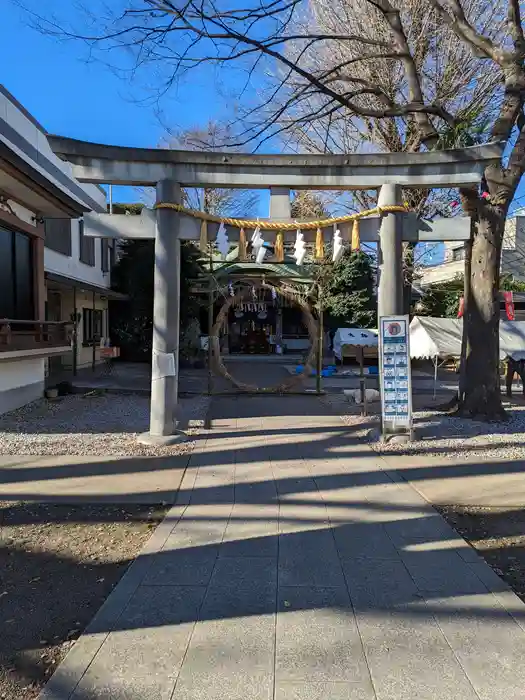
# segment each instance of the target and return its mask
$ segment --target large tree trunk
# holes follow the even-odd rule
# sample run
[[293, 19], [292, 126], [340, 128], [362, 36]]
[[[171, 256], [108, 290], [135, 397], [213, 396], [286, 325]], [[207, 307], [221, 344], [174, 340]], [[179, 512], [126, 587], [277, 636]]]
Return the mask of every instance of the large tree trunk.
[[505, 415], [501, 401], [499, 362], [499, 286], [501, 249], [505, 220], [505, 209], [491, 206], [487, 203], [478, 200], [475, 207], [470, 208], [471, 215], [476, 211], [471, 244], [466, 248], [471, 257], [466, 267], [466, 273], [470, 265], [469, 281], [466, 285], [463, 349], [464, 359], [460, 380], [460, 397], [459, 410], [461, 414], [486, 420], [502, 419]]
[[466, 367], [466, 359], [468, 352], [467, 322], [465, 321], [466, 309], [471, 293], [471, 274], [472, 246], [475, 234], [476, 226], [474, 219], [471, 220], [470, 240], [465, 243], [465, 249], [464, 282], [463, 297], [464, 301], [463, 314], [464, 319], [462, 329], [462, 340], [460, 360], [460, 370], [458, 396], [458, 402], [460, 406], [463, 403], [465, 398], [467, 382]]
[[411, 315], [412, 295], [414, 276], [414, 251], [415, 245], [411, 243], [405, 243], [403, 246], [403, 313], [406, 315]]

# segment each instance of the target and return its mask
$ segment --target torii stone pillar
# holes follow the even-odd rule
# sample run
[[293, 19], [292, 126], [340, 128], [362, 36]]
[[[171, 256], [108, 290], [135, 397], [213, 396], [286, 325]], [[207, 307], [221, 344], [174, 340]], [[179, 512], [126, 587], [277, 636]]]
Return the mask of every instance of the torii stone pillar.
[[[270, 219], [283, 220], [291, 220], [291, 212], [290, 189], [283, 187], [270, 187], [270, 200], [269, 215]], [[282, 317], [283, 311], [281, 304], [277, 307], [276, 319], [275, 340], [276, 346], [283, 347], [283, 321]]]
[[[402, 315], [404, 311], [403, 298], [403, 270], [402, 247], [402, 227], [397, 213], [385, 213], [382, 218], [379, 234], [378, 257], [378, 321], [382, 316]], [[397, 185], [385, 184], [380, 189], [378, 199], [378, 206], [389, 206], [402, 204], [401, 199], [401, 188]]]
[[[186, 439], [185, 434], [176, 430], [178, 401], [179, 330], [180, 320], [180, 216], [176, 211], [168, 209], [158, 209], [156, 213], [153, 325], [151, 399], [150, 408], [150, 430], [138, 439], [144, 444], [167, 445]], [[167, 179], [157, 182], [157, 202], [181, 203], [181, 188], [174, 180]]]

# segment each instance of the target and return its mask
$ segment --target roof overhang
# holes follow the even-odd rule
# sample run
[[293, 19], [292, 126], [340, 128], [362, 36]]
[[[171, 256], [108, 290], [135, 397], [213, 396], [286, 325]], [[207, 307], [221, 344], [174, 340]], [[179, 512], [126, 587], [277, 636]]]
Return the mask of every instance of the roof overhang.
[[90, 284], [86, 282], [55, 273], [49, 272], [45, 272], [45, 278], [47, 281], [55, 283], [61, 287], [74, 288], [84, 291], [95, 293], [106, 298], [114, 300], [129, 300], [128, 296], [124, 294], [101, 286]]

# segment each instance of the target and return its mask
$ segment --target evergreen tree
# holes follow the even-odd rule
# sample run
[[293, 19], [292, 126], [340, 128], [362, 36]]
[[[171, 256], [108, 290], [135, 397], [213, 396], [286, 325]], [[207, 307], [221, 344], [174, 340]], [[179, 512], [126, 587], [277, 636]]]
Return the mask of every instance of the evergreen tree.
[[335, 330], [340, 327], [352, 327], [373, 328], [377, 327], [377, 304], [374, 290], [375, 286], [373, 261], [371, 257], [362, 251], [355, 252], [347, 250], [339, 261], [334, 264], [330, 262], [313, 266], [313, 274], [320, 287], [322, 303], [325, 311], [325, 326], [331, 330]]
[[[111, 318], [112, 334], [121, 348], [122, 356], [129, 360], [146, 361], [150, 359], [152, 343], [154, 274], [154, 240], [132, 240], [121, 241], [119, 259], [112, 272], [113, 288], [129, 296], [127, 301], [113, 302]], [[182, 335], [191, 320], [199, 315], [199, 302], [197, 297], [191, 294], [191, 284], [202, 272], [198, 257], [198, 251], [192, 243], [181, 242], [180, 320], [180, 330]]]

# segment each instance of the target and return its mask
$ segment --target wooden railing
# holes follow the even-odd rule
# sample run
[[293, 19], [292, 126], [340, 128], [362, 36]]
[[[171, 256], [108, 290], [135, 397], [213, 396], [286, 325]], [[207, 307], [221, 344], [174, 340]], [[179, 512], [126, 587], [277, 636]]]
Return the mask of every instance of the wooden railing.
[[0, 319], [0, 353], [12, 351], [40, 349], [66, 346], [70, 344], [72, 324], [65, 322], [58, 322], [26, 320]]

